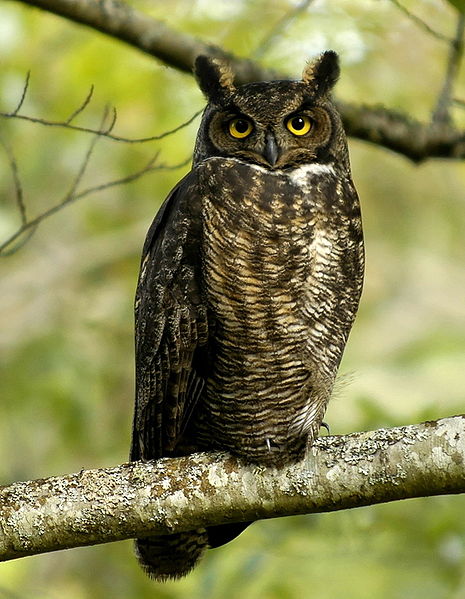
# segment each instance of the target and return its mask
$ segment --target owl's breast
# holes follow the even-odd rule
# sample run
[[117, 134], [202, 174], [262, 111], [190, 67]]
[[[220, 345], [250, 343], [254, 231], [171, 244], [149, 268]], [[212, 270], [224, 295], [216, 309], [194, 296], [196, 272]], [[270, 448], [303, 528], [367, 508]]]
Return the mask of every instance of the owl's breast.
[[211, 305], [225, 323], [233, 323], [250, 331], [253, 325], [255, 329], [254, 339], [259, 344], [261, 338], [268, 340], [272, 330], [276, 335], [289, 333], [300, 317], [302, 311], [298, 304], [307, 301], [310, 289], [318, 286], [317, 278], [324, 280], [331, 270], [333, 259], [336, 255], [341, 234], [337, 212], [326, 199], [327, 171], [323, 172], [319, 165], [314, 165], [312, 176], [302, 176], [301, 169], [287, 173], [269, 170], [233, 159], [212, 158], [204, 162], [200, 181], [202, 196], [203, 239], [202, 243], [205, 279]]
[[203, 228], [202, 251], [204, 287], [214, 332], [212, 366], [206, 387], [206, 412], [210, 427], [222, 446], [249, 459], [266, 462], [271, 447], [282, 456], [292, 459], [301, 451], [309, 434], [315, 435], [326, 406], [347, 332], [331, 323], [334, 279], [332, 268], [340, 253], [337, 246], [338, 232], [333, 239], [326, 233], [334, 227], [332, 210], [321, 187], [327, 179], [319, 169], [305, 175], [271, 171], [235, 160], [214, 158], [203, 162], [199, 178], [202, 195], [202, 218]]
[[208, 174], [205, 179], [203, 206], [203, 255], [207, 288], [211, 306], [224, 327], [233, 327], [235, 332], [248, 337], [248, 346], [259, 349], [273, 338], [288, 334], [295, 323], [295, 306], [307, 276], [308, 252], [315, 215], [314, 208], [302, 192], [287, 177], [233, 160], [211, 159], [206, 165]]

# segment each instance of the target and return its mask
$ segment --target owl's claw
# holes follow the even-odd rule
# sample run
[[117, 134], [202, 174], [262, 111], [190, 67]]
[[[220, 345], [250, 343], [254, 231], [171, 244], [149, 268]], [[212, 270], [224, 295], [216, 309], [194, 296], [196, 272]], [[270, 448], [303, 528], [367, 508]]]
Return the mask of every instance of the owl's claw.
[[320, 426], [321, 429], [321, 427], [326, 429], [327, 433], [330, 434], [330, 428], [328, 423], [324, 422], [322, 422]]
[[265, 441], [269, 452], [271, 452], [271, 448], [270, 439], [268, 438], [267, 437]]

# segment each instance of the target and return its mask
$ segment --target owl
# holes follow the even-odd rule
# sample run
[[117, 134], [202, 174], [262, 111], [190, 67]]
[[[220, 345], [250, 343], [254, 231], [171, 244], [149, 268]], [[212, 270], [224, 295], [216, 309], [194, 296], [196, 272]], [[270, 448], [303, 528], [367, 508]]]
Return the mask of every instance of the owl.
[[[346, 136], [330, 93], [339, 76], [338, 54], [328, 50], [306, 66], [301, 80], [283, 80], [235, 85], [232, 69], [225, 62], [199, 55], [195, 63], [195, 76], [208, 101], [196, 140], [192, 169], [172, 190], [151, 225], [144, 246], [135, 304], [136, 326], [136, 395], [131, 460], [148, 460], [168, 456], [183, 456], [199, 451], [224, 450], [247, 463], [276, 467], [301, 460], [321, 426], [343, 351], [357, 310], [362, 287], [364, 256], [359, 200], [351, 178]], [[249, 523], [208, 527], [171, 535], [145, 537], [136, 541], [136, 553], [146, 573], [159, 580], [183, 576], [195, 565], [206, 548], [220, 546], [238, 535]]]

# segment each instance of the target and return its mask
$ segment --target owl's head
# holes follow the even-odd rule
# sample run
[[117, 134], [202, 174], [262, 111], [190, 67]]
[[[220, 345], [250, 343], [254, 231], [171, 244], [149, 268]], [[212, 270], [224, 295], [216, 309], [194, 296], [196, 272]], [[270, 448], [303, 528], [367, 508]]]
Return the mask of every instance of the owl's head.
[[195, 74], [200, 87], [208, 101], [198, 135], [193, 163], [215, 156], [232, 157], [270, 169], [291, 169], [309, 163], [331, 164], [348, 168], [346, 139], [339, 116], [330, 96], [331, 91], [339, 76], [338, 55], [332, 51], [326, 51], [305, 67], [301, 81], [282, 80], [252, 83], [235, 87], [233, 72], [228, 63], [204, 56], [197, 57], [195, 64]]

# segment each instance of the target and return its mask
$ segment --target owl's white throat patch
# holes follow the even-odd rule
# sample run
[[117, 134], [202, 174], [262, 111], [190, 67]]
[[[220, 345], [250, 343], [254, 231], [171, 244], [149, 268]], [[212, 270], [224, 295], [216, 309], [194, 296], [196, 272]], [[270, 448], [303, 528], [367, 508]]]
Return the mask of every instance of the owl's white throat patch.
[[[221, 160], [223, 165], [225, 160], [241, 164], [266, 175], [277, 176], [281, 177], [284, 175], [290, 178], [291, 182], [297, 186], [304, 187], [308, 185], [308, 176], [311, 175], [317, 176], [322, 175], [329, 175], [336, 176], [336, 173], [332, 164], [311, 163], [300, 166], [292, 170], [275, 169], [271, 170], [263, 166], [256, 164], [244, 162], [243, 160], [233, 157], [229, 157]], [[205, 163], [212, 160], [220, 160], [216, 157], [205, 159]]]
[[291, 180], [294, 184], [299, 186], [304, 187], [308, 185], [308, 175], [335, 175], [335, 171], [333, 166], [328, 164], [310, 163], [299, 167], [291, 171], [288, 171], [288, 174]]

